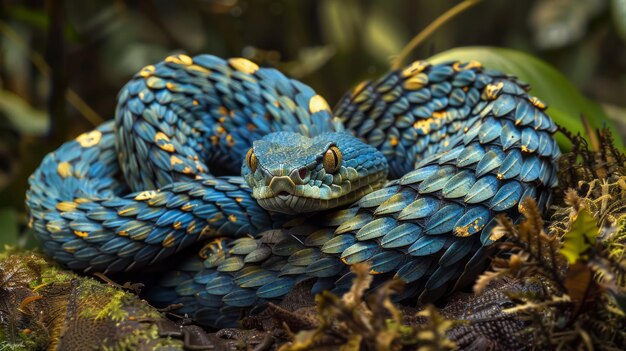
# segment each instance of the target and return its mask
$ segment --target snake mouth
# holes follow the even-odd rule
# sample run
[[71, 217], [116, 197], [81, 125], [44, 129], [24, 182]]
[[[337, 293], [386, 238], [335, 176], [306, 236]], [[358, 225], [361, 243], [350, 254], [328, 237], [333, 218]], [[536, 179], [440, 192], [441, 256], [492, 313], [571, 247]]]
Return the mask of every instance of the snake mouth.
[[288, 181], [284, 181], [285, 185], [277, 186], [272, 187], [273, 181], [269, 185], [257, 187], [253, 189], [253, 196], [264, 209], [271, 211], [289, 214], [320, 211], [334, 208], [352, 203], [369, 193], [382, 187], [385, 182], [385, 175], [373, 174], [369, 176], [358, 180], [354, 182], [345, 182], [342, 186], [334, 185], [322, 187], [305, 184], [300, 184], [291, 186]]

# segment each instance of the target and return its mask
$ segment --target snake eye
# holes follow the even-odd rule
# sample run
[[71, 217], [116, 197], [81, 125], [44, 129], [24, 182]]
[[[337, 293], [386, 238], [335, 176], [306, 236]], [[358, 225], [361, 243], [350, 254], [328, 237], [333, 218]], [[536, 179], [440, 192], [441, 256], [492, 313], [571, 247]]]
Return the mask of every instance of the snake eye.
[[253, 173], [256, 171], [257, 167], [257, 158], [254, 153], [252, 147], [247, 153], [245, 158], [247, 166], [249, 167], [252, 173]]
[[335, 146], [331, 146], [325, 153], [323, 157], [323, 167], [327, 173], [333, 173], [339, 170], [341, 163], [342, 159], [342, 155], [339, 149]]

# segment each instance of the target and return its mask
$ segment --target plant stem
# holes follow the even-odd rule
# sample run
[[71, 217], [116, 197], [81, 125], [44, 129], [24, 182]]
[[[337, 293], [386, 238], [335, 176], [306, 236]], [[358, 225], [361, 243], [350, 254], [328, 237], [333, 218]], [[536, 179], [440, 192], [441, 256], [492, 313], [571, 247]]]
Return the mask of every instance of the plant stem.
[[441, 15], [414, 37], [412, 39], [402, 50], [398, 56], [393, 59], [391, 68], [394, 70], [401, 68], [410, 53], [434, 32], [447, 22], [459, 14], [483, 1], [481, 0], [466, 0], [451, 8]]

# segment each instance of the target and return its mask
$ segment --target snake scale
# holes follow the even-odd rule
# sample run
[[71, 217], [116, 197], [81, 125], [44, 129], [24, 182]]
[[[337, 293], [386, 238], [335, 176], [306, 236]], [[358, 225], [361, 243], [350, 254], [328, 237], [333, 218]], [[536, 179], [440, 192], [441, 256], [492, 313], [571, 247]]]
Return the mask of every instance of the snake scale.
[[503, 213], [518, 220], [521, 199], [530, 196], [544, 209], [556, 184], [556, 162], [560, 152], [552, 136], [557, 127], [544, 111], [547, 106], [527, 93], [529, 87], [510, 75], [484, 68], [479, 62], [454, 62], [432, 65], [422, 60], [348, 91], [332, 112], [325, 100], [306, 85], [269, 68], [261, 68], [245, 58], [222, 59], [208, 55], [176, 55], [142, 69], [119, 93], [115, 119], [77, 137], [46, 156], [29, 181], [27, 200], [31, 224], [46, 253], [69, 268], [86, 272], [140, 271], [200, 241], [203, 245], [199, 253], [164, 273], [159, 286], [151, 288], [149, 295], [154, 303], [182, 303], [179, 313], [186, 313], [200, 323], [216, 327], [233, 325], [244, 311], [255, 312], [268, 301], [281, 298], [302, 280], [315, 279], [313, 290], [345, 291], [351, 284], [350, 265], [369, 260], [375, 284], [396, 276], [408, 284], [400, 299], [414, 297], [430, 302], [469, 282], [483, 269], [497, 214]]

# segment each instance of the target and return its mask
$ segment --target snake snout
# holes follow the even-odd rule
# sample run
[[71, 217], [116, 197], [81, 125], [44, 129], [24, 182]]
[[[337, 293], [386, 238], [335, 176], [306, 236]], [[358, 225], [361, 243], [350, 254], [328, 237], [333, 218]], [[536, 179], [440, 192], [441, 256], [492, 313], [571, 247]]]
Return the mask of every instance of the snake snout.
[[270, 182], [269, 187], [274, 195], [294, 195], [296, 186], [292, 179], [288, 176], [279, 176], [273, 178]]

